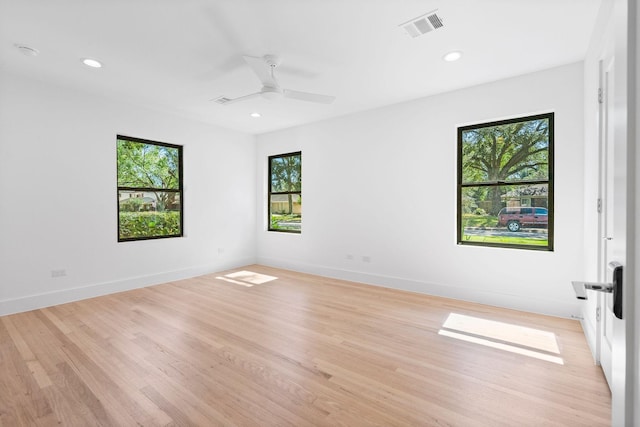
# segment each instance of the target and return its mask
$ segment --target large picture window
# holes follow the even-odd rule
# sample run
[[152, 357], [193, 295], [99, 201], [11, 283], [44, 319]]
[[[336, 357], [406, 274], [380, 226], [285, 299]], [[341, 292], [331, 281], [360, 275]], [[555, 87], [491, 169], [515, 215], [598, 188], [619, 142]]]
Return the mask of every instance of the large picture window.
[[118, 241], [125, 241], [177, 237], [181, 237], [183, 232], [182, 161], [182, 147], [174, 145], [117, 135], [117, 181], [118, 203]]
[[301, 233], [302, 219], [301, 152], [291, 153], [271, 156], [268, 158], [269, 166], [269, 172], [268, 193], [269, 203], [268, 222], [270, 231], [275, 231]]
[[527, 249], [553, 250], [553, 113], [467, 126], [458, 128], [458, 192], [457, 239], [460, 244], [508, 247]]

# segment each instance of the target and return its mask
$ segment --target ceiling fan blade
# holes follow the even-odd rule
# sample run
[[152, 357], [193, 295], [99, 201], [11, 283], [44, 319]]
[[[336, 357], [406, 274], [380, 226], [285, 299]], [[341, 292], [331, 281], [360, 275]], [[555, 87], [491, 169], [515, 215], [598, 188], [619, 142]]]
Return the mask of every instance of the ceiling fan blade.
[[278, 87], [278, 84], [272, 73], [272, 67], [266, 63], [264, 58], [253, 57], [249, 56], [243, 56], [245, 61], [252, 69], [264, 86], [273, 87]]
[[283, 91], [284, 98], [285, 97], [305, 101], [319, 103], [329, 104], [336, 100], [334, 96], [323, 95], [311, 93], [285, 89]]
[[238, 102], [246, 100], [259, 96], [262, 93], [260, 92], [250, 94], [246, 95], [232, 99], [224, 97], [221, 97], [211, 100], [221, 105], [229, 105]]

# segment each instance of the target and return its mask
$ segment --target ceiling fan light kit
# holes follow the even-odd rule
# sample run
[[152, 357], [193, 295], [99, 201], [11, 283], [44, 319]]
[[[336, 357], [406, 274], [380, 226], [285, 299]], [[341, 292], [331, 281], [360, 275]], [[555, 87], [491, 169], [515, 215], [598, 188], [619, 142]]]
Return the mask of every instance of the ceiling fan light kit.
[[222, 96], [214, 99], [215, 102], [221, 105], [229, 105], [233, 103], [250, 99], [259, 96], [270, 101], [286, 98], [316, 103], [330, 104], [335, 100], [334, 96], [324, 95], [281, 88], [275, 76], [274, 70], [281, 64], [280, 58], [274, 55], [266, 55], [262, 57], [243, 56], [244, 60], [252, 69], [262, 84], [262, 88], [257, 92], [235, 98], [230, 98]]

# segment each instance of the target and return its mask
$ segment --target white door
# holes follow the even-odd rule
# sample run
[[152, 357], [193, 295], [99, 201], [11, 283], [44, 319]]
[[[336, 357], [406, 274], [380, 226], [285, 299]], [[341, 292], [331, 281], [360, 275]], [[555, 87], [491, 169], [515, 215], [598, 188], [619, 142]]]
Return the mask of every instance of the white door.
[[612, 283], [613, 276], [608, 264], [613, 261], [620, 263], [623, 269], [623, 305], [630, 313], [623, 311], [621, 320], [614, 315], [612, 294], [589, 291], [589, 297], [597, 300], [596, 358], [600, 363], [612, 393], [612, 426], [633, 425], [634, 410], [632, 401], [634, 378], [627, 378], [627, 372], [633, 373], [633, 367], [629, 368], [633, 353], [626, 345], [634, 341], [626, 337], [633, 332], [631, 324], [627, 330], [627, 319], [630, 315], [632, 305], [625, 298], [634, 285], [631, 280], [627, 282], [628, 244], [634, 244], [636, 236], [629, 236], [627, 222], [634, 223], [633, 211], [628, 211], [628, 203], [633, 204], [634, 199], [628, 199], [627, 191], [630, 184], [627, 162], [629, 150], [628, 119], [628, 56], [626, 39], [622, 37], [626, 32], [626, 0], [615, 0], [614, 9], [599, 68], [601, 101], [599, 111], [599, 184], [598, 188], [600, 211], [598, 230], [599, 239], [598, 252], [598, 278], [600, 282]]
[[[613, 58], [609, 56], [600, 62], [600, 88], [599, 92], [600, 112], [600, 138], [599, 197], [600, 214], [599, 223], [599, 238], [598, 281], [604, 283], [611, 283], [612, 273], [608, 266], [611, 261], [617, 261], [613, 258], [614, 214], [615, 205], [614, 200], [614, 176], [615, 166], [613, 113], [614, 109], [613, 89], [614, 63]], [[613, 295], [594, 291], [592, 296], [597, 299], [596, 317], [598, 322], [596, 359], [601, 365], [608, 383], [612, 387], [612, 371], [613, 321]]]
[[[604, 49], [602, 68], [602, 82], [603, 100], [602, 104], [603, 136], [600, 167], [602, 180], [601, 185], [603, 208], [601, 218], [601, 259], [599, 263], [601, 278], [608, 282], [612, 282], [612, 271], [605, 265], [611, 261], [620, 263], [623, 269], [623, 305], [629, 312], [629, 300], [624, 294], [629, 292], [635, 284], [631, 280], [627, 280], [628, 244], [634, 244], [635, 236], [629, 236], [627, 224], [630, 220], [633, 230], [633, 212], [628, 210], [628, 203], [633, 204], [634, 199], [628, 199], [627, 193], [630, 183], [627, 162], [629, 149], [633, 147], [628, 141], [628, 122], [629, 104], [629, 96], [627, 36], [627, 18], [628, 4], [626, 0], [615, 0], [612, 23], [613, 27], [609, 47]], [[611, 294], [601, 294], [600, 299], [602, 325], [600, 329], [600, 353], [601, 363], [612, 393], [612, 426], [633, 425], [634, 410], [632, 402], [634, 378], [627, 378], [627, 372], [633, 373], [634, 369], [628, 367], [632, 359], [627, 356], [632, 349], [626, 346], [634, 340], [627, 340], [627, 335], [633, 332], [631, 323], [627, 331], [627, 319], [634, 314], [623, 310], [621, 320], [614, 315], [612, 309], [613, 303]]]

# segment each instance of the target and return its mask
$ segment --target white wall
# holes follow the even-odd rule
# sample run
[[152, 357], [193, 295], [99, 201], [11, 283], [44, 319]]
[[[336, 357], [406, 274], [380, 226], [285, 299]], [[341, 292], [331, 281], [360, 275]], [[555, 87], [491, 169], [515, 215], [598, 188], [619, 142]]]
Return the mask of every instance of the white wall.
[[[258, 144], [250, 136], [60, 88], [5, 73], [0, 76], [0, 223], [5, 225], [0, 243], [0, 315], [250, 263], [257, 259], [263, 263], [342, 278], [534, 311], [567, 316], [578, 312], [569, 281], [581, 277], [583, 186], [582, 154], [583, 130], [582, 63], [256, 137]], [[544, 252], [461, 246], [455, 243], [456, 127], [461, 125], [548, 111], [556, 112], [555, 252]], [[184, 145], [185, 189], [185, 238], [117, 243], [115, 134], [121, 134]], [[302, 235], [266, 232], [266, 159], [267, 155], [303, 150], [304, 225]], [[66, 277], [51, 278], [51, 270], [66, 269]]]
[[[199, 274], [255, 262], [255, 137], [68, 90], [33, 80], [29, 80], [4, 72], [0, 77], [0, 220], [2, 227], [0, 241], [0, 315]], [[184, 238], [117, 243], [116, 134], [120, 134], [183, 145], [184, 167]], [[66, 277], [52, 278], [51, 270], [66, 270]]]
[[[549, 70], [318, 123], [262, 135], [257, 137], [258, 233], [258, 262], [265, 264], [392, 287], [567, 317], [580, 312], [569, 282], [583, 276], [583, 68], [582, 62]], [[555, 251], [549, 252], [456, 245], [456, 130], [457, 126], [550, 111], [555, 112]], [[302, 150], [303, 174], [303, 232], [299, 235], [266, 231], [266, 197], [267, 155]]]

